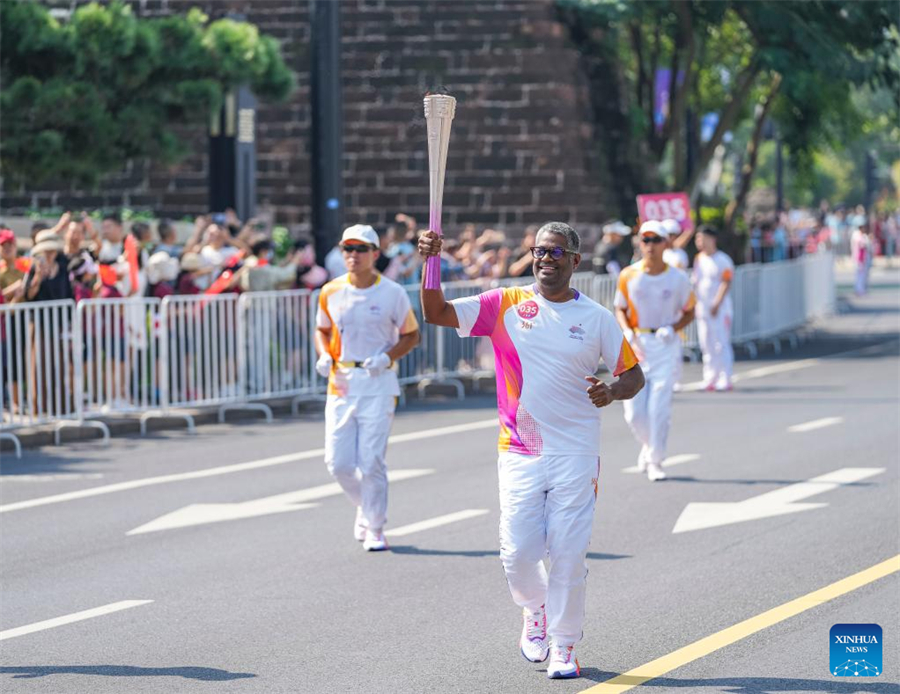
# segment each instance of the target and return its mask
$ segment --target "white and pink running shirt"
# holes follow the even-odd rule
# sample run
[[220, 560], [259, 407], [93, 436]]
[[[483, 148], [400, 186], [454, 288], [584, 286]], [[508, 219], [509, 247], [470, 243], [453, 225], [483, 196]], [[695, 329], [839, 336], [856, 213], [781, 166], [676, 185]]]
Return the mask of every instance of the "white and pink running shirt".
[[531, 455], [599, 455], [600, 413], [588, 397], [586, 376], [593, 375], [602, 359], [615, 377], [635, 366], [637, 359], [611, 312], [577, 291], [573, 299], [560, 303], [546, 301], [532, 286], [496, 289], [481, 294], [452, 301], [459, 323], [458, 334], [462, 337], [490, 337], [495, 351], [498, 405], [500, 424], [499, 451]]

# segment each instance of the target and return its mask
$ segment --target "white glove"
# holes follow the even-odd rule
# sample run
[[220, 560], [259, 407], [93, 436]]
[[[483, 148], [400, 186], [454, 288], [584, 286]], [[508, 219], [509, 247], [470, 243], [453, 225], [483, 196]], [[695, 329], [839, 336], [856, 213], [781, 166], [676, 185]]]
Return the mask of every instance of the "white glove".
[[624, 336], [628, 343], [631, 344], [634, 342], [635, 336], [633, 330], [629, 329], [624, 329]]
[[374, 377], [379, 375], [391, 366], [391, 358], [385, 353], [380, 353], [364, 360], [363, 366], [367, 371], [370, 377]]
[[332, 357], [328, 353], [324, 353], [318, 357], [315, 368], [318, 374], [324, 378], [328, 378], [332, 369], [333, 361]]
[[672, 326], [664, 326], [657, 329], [655, 334], [658, 340], [662, 341], [665, 344], [670, 344], [674, 341], [676, 334]]

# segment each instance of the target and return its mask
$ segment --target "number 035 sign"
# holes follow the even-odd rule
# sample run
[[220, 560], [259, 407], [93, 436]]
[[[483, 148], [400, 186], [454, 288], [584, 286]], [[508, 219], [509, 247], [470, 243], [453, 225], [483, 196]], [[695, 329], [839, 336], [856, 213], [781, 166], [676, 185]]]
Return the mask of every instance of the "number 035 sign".
[[684, 230], [693, 229], [693, 222], [690, 215], [690, 204], [687, 193], [666, 193], [637, 195], [637, 205], [641, 221], [672, 219], [678, 220]]

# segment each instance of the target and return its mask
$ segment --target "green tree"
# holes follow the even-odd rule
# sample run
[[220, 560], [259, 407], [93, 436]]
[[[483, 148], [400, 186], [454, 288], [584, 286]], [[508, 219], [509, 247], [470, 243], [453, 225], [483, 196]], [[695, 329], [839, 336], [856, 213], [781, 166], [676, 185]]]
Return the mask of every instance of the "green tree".
[[[595, 89], [594, 106], [602, 122], [606, 101], [629, 118], [631, 128], [615, 130], [616, 141], [603, 143], [608, 151], [614, 148], [615, 179], [634, 189], [627, 195], [666, 185], [696, 193], [698, 183], [728, 131], [735, 131], [745, 120], [754, 119], [745, 160], [748, 190], [766, 117], [776, 120], [797, 166], [813, 153], [835, 123], [845, 122], [844, 132], [855, 123], [846, 98], [853, 86], [868, 84], [896, 88], [900, 81], [896, 63], [898, 40], [896, 3], [885, 1], [824, 0], [765, 2], [750, 1], [654, 0], [633, 3], [620, 0], [558, 0], [558, 6], [585, 58]], [[653, 125], [655, 71], [663, 66], [670, 69], [668, 116], [661, 129]], [[718, 125], [708, 142], [700, 142], [698, 118], [710, 110], [720, 115]], [[696, 156], [693, 170], [687, 176], [685, 156], [688, 137]], [[742, 205], [739, 199], [731, 211], [731, 223]], [[601, 121], [598, 132], [608, 132]], [[683, 122], [690, 111], [692, 123]]]
[[248, 84], [261, 99], [285, 100], [292, 90], [295, 78], [282, 59], [279, 43], [249, 23], [223, 19], [212, 22], [196, 8], [184, 16], [142, 19], [134, 16], [130, 7], [116, 0], [108, 4], [91, 3], [77, 8], [66, 23], [57, 22], [42, 5], [25, 0], [0, 1], [0, 78], [4, 86], [0, 99], [0, 161], [6, 181], [34, 186], [52, 180], [94, 187], [102, 175], [119, 170], [128, 158], [146, 158], [172, 164], [187, 153], [177, 133], [181, 127], [207, 123], [213, 110], [219, 107], [226, 91], [240, 84]]

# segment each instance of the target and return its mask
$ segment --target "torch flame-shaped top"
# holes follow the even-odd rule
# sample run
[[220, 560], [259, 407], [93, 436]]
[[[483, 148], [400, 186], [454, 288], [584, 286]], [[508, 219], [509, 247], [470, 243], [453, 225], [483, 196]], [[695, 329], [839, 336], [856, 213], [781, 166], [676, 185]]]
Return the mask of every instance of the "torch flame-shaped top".
[[436, 95], [429, 95], [424, 97], [424, 111], [426, 119], [433, 118], [447, 118], [452, 119], [455, 114], [456, 99], [448, 95], [434, 94]]

